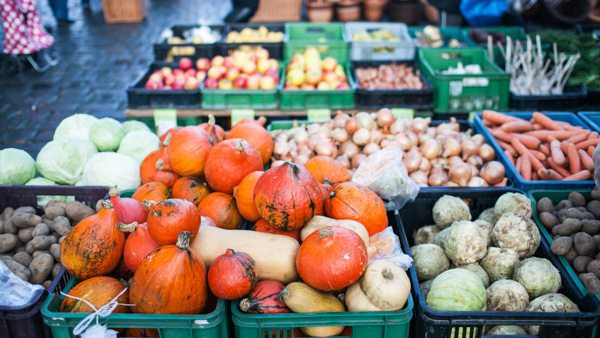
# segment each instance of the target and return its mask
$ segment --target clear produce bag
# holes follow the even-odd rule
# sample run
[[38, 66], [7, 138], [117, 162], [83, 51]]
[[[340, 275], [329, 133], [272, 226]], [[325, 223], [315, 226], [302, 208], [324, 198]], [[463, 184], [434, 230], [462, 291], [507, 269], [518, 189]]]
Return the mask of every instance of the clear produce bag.
[[40, 294], [44, 292], [44, 288], [40, 285], [33, 285], [25, 281], [18, 277], [0, 260], [0, 308], [5, 308], [9, 307], [14, 308], [24, 307], [31, 303], [34, 299], [38, 298]]
[[382, 259], [390, 261], [407, 271], [412, 266], [413, 262], [412, 258], [408, 255], [404, 254], [400, 246], [400, 242], [398, 236], [393, 231], [392, 227], [388, 226], [387, 228], [369, 238], [368, 257], [369, 263], [376, 260]]
[[392, 202], [395, 208], [402, 208], [406, 203], [415, 199], [419, 192], [419, 186], [408, 176], [408, 172], [402, 160], [403, 156], [402, 150], [398, 149], [382, 149], [371, 155], [364, 160], [356, 170], [352, 178], [352, 182], [366, 186], [377, 194], [383, 199]]

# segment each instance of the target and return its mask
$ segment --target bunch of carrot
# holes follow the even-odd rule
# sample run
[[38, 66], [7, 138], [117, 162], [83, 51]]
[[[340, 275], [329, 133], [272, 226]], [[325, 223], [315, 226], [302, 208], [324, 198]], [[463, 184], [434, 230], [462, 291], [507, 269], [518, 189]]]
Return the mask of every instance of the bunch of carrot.
[[483, 122], [500, 145], [509, 159], [525, 181], [536, 180], [558, 180], [571, 181], [592, 179], [592, 173], [594, 168], [593, 153], [600, 139], [600, 135], [596, 132], [592, 132], [580, 126], [574, 126], [566, 122], [553, 120], [547, 116], [538, 112], [533, 113], [532, 120], [526, 120], [493, 111], [483, 111], [482, 116]]

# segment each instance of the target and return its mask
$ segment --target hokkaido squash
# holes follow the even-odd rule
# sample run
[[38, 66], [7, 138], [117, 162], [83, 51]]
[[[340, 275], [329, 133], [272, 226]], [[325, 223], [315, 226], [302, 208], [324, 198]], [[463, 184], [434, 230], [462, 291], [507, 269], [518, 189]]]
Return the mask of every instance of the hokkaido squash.
[[336, 160], [325, 156], [317, 156], [308, 160], [305, 164], [306, 169], [308, 169], [319, 183], [333, 185], [339, 183], [350, 181], [351, 175], [345, 166]]
[[114, 270], [121, 259], [125, 240], [125, 235], [117, 229], [117, 216], [109, 199], [103, 202], [104, 207], [96, 214], [88, 217], [79, 222], [66, 236], [60, 247], [60, 255], [61, 263], [70, 274], [81, 280], [85, 280], [90, 278], [107, 274]]
[[214, 221], [217, 227], [225, 229], [239, 229], [243, 223], [243, 219], [237, 209], [236, 203], [232, 196], [221, 192], [214, 192], [205, 197], [200, 203], [198, 207], [200, 216], [208, 217]]
[[169, 187], [173, 186], [173, 185], [179, 177], [176, 173], [158, 168], [164, 168], [164, 162], [160, 159], [161, 149], [149, 153], [142, 162], [140, 170], [140, 177], [143, 184], [154, 182], [159, 182], [164, 184]]
[[369, 246], [369, 236], [368, 232], [364, 226], [360, 223], [356, 221], [350, 220], [337, 220], [333, 219], [323, 216], [315, 216], [303, 226], [300, 233], [300, 239], [303, 241], [311, 234], [316, 231], [328, 226], [340, 226], [351, 230], [357, 233], [361, 238], [364, 242], [367, 249]]
[[290, 237], [300, 242], [300, 229], [296, 229], [296, 230], [290, 232], [286, 232], [271, 226], [265, 221], [261, 219], [254, 224], [253, 229], [255, 231], [275, 234], [280, 235], [282, 235]]
[[116, 212], [118, 222], [129, 224], [134, 222], [141, 223], [145, 223], [147, 219], [147, 214], [141, 202], [137, 200], [132, 198], [120, 197], [119, 189], [115, 186], [109, 190], [110, 199]]
[[[145, 200], [157, 202], [160, 202], [171, 198], [171, 194], [168, 187], [164, 184], [159, 182], [151, 182], [142, 185], [136, 190], [132, 196], [132, 198], [140, 202], [141, 204]], [[145, 211], [148, 212], [149, 210], [148, 206], [143, 206]]]
[[329, 291], [340, 290], [350, 285], [359, 279], [366, 269], [368, 259], [366, 245], [357, 233], [349, 229], [336, 226], [322, 228], [307, 237], [301, 244], [296, 261], [298, 272], [302, 280], [314, 288], [323, 291]]
[[[295, 282], [287, 285], [285, 289], [280, 294], [280, 298], [293, 313], [311, 313], [334, 312], [345, 312], [344, 305], [335, 296], [318, 291], [306, 284], [301, 282]], [[321, 326], [319, 327], [301, 327], [302, 332], [310, 336], [319, 337], [326, 337], [338, 335], [344, 330], [344, 326]]]
[[202, 200], [204, 198], [211, 192], [206, 185], [200, 179], [193, 177], [182, 177], [177, 180], [173, 186], [172, 191], [172, 197], [174, 198], [187, 200], [198, 206]]
[[248, 254], [241, 252], [236, 252], [231, 249], [227, 249], [226, 253], [216, 258], [211, 265], [208, 274], [208, 284], [211, 292], [219, 298], [227, 300], [232, 300], [243, 297], [247, 294], [255, 287], [258, 282], [256, 263]]
[[264, 127], [264, 126], [267, 121], [266, 117], [262, 116], [257, 119], [256, 120], [247, 118], [243, 118], [237, 121], [235, 125], [233, 127], [246, 123], [254, 123]]
[[254, 314], [266, 314], [287, 313], [291, 312], [283, 302], [279, 298], [279, 294], [285, 287], [283, 284], [277, 281], [260, 281], [246, 298], [242, 299], [239, 304], [240, 309], [242, 312]]
[[351, 182], [346, 182], [335, 185], [329, 197], [325, 202], [325, 214], [329, 217], [336, 219], [346, 219], [358, 221], [366, 228], [370, 237], [385, 229], [388, 225], [388, 220], [384, 203], [379, 196], [364, 186]]
[[150, 236], [146, 225], [134, 222], [130, 224], [119, 223], [117, 226], [120, 231], [131, 234], [126, 239], [123, 251], [123, 256], [126, 266], [131, 272], [135, 273], [143, 259], [145, 259], [148, 254], [160, 248], [160, 247]]
[[257, 123], [245, 123], [239, 124], [239, 123], [230, 130], [227, 136], [227, 140], [238, 138], [243, 139], [259, 151], [263, 163], [265, 165], [270, 161], [273, 151], [273, 141], [270, 134], [264, 127]]
[[256, 222], [261, 218], [254, 202], [254, 189], [258, 180], [264, 172], [262, 171], [256, 171], [246, 175], [233, 190], [233, 196], [236, 202], [237, 209], [243, 218], [251, 222]]
[[130, 287], [130, 301], [134, 305], [133, 312], [138, 313], [165, 314], [199, 314], [205, 307], [208, 294], [206, 278], [206, 269], [202, 259], [194, 249], [189, 247], [191, 232], [183, 231], [179, 235], [176, 245], [166, 245], [148, 255], [147, 259], [143, 260], [132, 280]]
[[123, 336], [128, 337], [160, 337], [158, 330], [159, 329], [147, 328], [128, 328], [125, 332]]
[[247, 142], [241, 139], [231, 139], [231, 138], [216, 145], [211, 151], [206, 162], [204, 174], [208, 184], [215, 191], [232, 194], [235, 186], [237, 186], [244, 177], [252, 172], [262, 170], [263, 166], [259, 152]]
[[217, 257], [230, 248], [238, 252], [244, 252], [255, 260], [259, 280], [275, 280], [285, 284], [298, 279], [298, 275], [295, 262], [299, 246], [297, 241], [289, 237], [246, 230], [227, 230], [207, 225], [203, 216], [202, 224], [195, 239], [191, 242], [191, 247], [196, 250], [207, 266], [210, 266]]
[[301, 227], [315, 215], [322, 214], [323, 210], [323, 192], [321, 186], [310, 172], [303, 166], [286, 162], [280, 167], [269, 169], [258, 179], [254, 192], [255, 204], [260, 215], [269, 225], [284, 231], [292, 231]]
[[204, 173], [204, 166], [213, 145], [213, 141], [208, 133], [199, 127], [193, 126], [186, 126], [174, 134], [169, 145], [169, 156], [174, 172], [181, 176], [202, 176]]
[[[160, 137], [160, 141], [162, 145], [168, 136], [169, 138], [169, 134], [171, 134], [170, 138], [171, 137], [177, 133], [178, 131], [182, 129], [183, 128], [179, 126], [168, 129], [164, 134], [163, 133]], [[157, 129], [157, 134], [160, 134], [161, 131]]]
[[209, 121], [204, 123], [199, 124], [198, 126], [207, 132], [208, 132], [212, 139], [216, 140], [217, 143], [221, 142], [225, 139], [226, 135], [225, 131], [224, 130], [221, 126], [217, 125], [215, 119], [214, 115], [210, 114], [209, 115]]
[[200, 223], [200, 214], [197, 207], [192, 203], [186, 200], [178, 199], [169, 199], [153, 205], [149, 212], [147, 226], [150, 237], [160, 246], [167, 245], [171, 245], [177, 242], [179, 235], [182, 231], [187, 231], [191, 233], [193, 238], [197, 233]]
[[115, 269], [111, 272], [106, 275], [106, 276], [115, 278], [119, 280], [123, 280], [127, 281], [133, 277], [133, 273], [130, 271], [125, 263], [125, 261], [122, 257]]
[[[117, 303], [128, 304], [129, 296], [129, 290], [122, 292], [126, 288], [121, 281], [111, 277], [101, 276], [97, 276], [83, 281], [73, 287], [68, 293], [69, 296], [80, 298], [92, 304], [96, 310], [109, 303], [120, 294], [121, 294], [117, 299]], [[65, 297], [61, 303], [60, 312], [79, 313], [91, 313], [95, 311], [83, 301], [69, 297]], [[112, 313], [126, 313], [130, 312], [129, 306], [118, 305]]]

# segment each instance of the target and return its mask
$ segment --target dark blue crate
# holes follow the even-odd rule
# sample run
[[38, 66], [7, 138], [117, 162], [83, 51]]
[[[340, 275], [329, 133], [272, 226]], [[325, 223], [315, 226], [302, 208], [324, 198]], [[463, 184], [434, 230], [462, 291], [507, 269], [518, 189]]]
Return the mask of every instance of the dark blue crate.
[[[517, 171], [515, 167], [506, 156], [503, 150], [493, 136], [489, 132], [487, 128], [482, 122], [481, 113], [475, 114], [475, 128], [477, 132], [484, 135], [486, 142], [492, 144], [506, 168], [506, 175], [514, 184], [516, 188], [526, 191], [537, 189], [549, 189], [553, 190], [570, 189], [592, 189], [595, 184], [593, 180], [583, 181], [525, 181], [521, 175]], [[588, 129], [591, 128], [573, 113], [561, 112], [555, 112], [547, 113], [543, 113], [555, 121], [562, 121], [567, 122], [574, 126], [581, 126]], [[504, 114], [528, 120], [532, 118], [533, 113], [504, 113]]]
[[595, 131], [600, 133], [600, 112], [591, 111], [587, 111], [585, 112], [581, 112], [577, 113], [577, 116], [591, 127], [591, 129]]

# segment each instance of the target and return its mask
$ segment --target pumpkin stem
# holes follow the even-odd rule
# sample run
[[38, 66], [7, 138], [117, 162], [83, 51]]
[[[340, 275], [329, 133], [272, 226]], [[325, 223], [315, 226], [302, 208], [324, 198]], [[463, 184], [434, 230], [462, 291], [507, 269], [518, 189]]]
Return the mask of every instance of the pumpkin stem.
[[111, 197], [115, 196], [119, 196], [120, 193], [117, 186], [115, 186], [111, 188], [110, 187], [109, 194]]
[[245, 149], [243, 142], [244, 142], [243, 139], [240, 139], [237, 144], [236, 147], [237, 150], [241, 153], [242, 153], [246, 150]]
[[245, 298], [241, 300], [239, 304], [240, 310], [243, 312], [247, 312], [249, 310], [250, 304], [250, 300], [247, 298]]
[[209, 125], [214, 127], [216, 123], [215, 118], [216, 117], [212, 114], [209, 114], [208, 120], [209, 118], [208, 123]]
[[325, 227], [319, 230], [319, 237], [322, 239], [326, 239], [332, 235], [333, 235], [333, 231], [330, 226], [326, 227]]
[[343, 303], [341, 304], [345, 304], [345, 293], [341, 293], [337, 295], [338, 300], [339, 300]]
[[163, 160], [161, 159], [159, 159], [157, 160], [155, 165], [156, 169], [160, 170], [164, 170], [165, 168], [165, 164]]
[[164, 140], [162, 145], [165, 147], [167, 147], [170, 143], [172, 135], [171, 133], [168, 133]]
[[382, 273], [382, 276], [387, 279], [390, 280], [394, 279], [393, 278], [393, 274], [392, 272], [389, 268], [385, 268]]
[[136, 222], [134, 222], [130, 224], [126, 224], [119, 222], [117, 225], [118, 230], [119, 230], [122, 232], [126, 232], [128, 233], [135, 232], [139, 224]]
[[285, 303], [285, 299], [289, 298], [291, 296], [290, 292], [288, 288], [286, 288], [280, 292], [279, 295], [279, 300], [284, 303]]
[[264, 126], [267, 121], [267, 118], [265, 116], [261, 116], [256, 120], [258, 121], [260, 125]]
[[232, 249], [227, 249], [226, 254], [226, 256], [231, 256], [235, 254], [235, 251]]
[[190, 232], [186, 231], [182, 231], [179, 235], [177, 240], [176, 245], [179, 249], [184, 250], [188, 248], [189, 247], [190, 239], [192, 235]]
[[127, 289], [130, 285], [130, 281], [129, 281], [125, 279], [121, 278], [120, 281]]
[[142, 205], [148, 208], [152, 208], [155, 203], [156, 205], [156, 202], [151, 200], [143, 200], [142, 203]]
[[109, 200], [104, 200], [102, 203], [103, 208], [106, 209], [112, 209], [113, 207], [113, 203]]
[[336, 192], [334, 191], [332, 191], [329, 197], [329, 199], [331, 199], [335, 198], [336, 194]]

